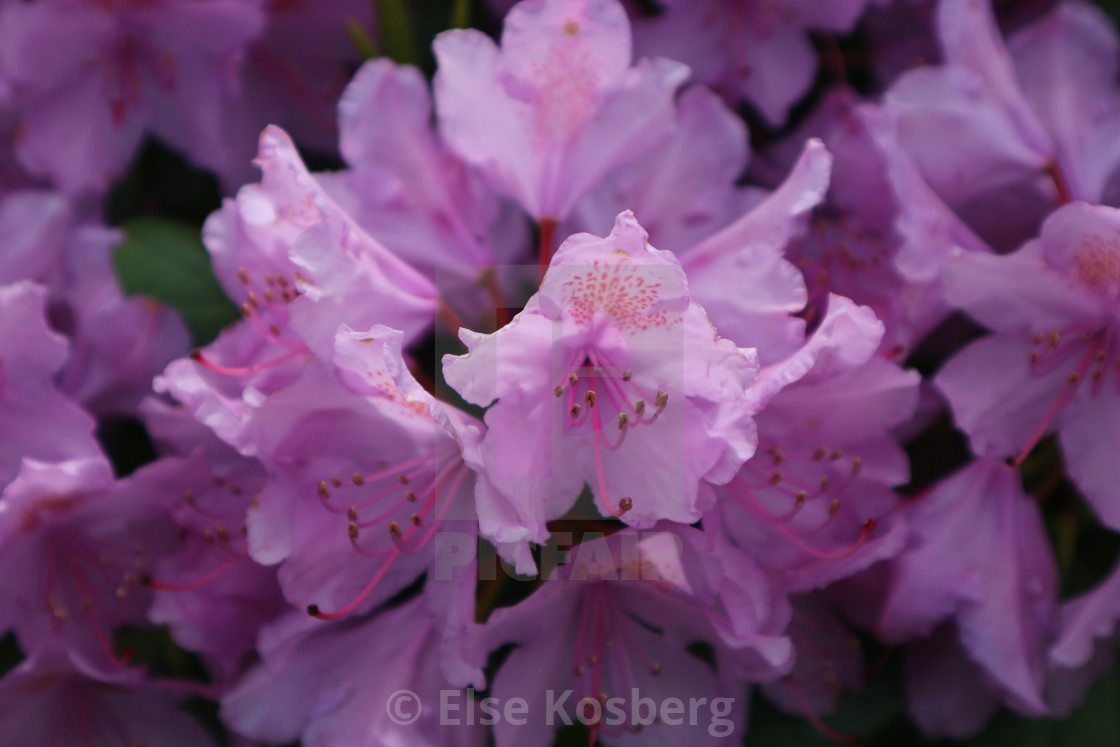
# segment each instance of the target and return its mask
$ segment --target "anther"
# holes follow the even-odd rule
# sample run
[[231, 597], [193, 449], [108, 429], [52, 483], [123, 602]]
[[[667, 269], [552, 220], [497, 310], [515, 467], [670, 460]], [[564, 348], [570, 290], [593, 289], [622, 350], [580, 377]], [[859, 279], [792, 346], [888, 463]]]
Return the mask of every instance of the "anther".
[[240, 267], [237, 272], [238, 278], [241, 283], [245, 285], [249, 285], [249, 275], [247, 269], [244, 267]]
[[853, 476], [858, 476], [862, 469], [862, 459], [860, 456], [856, 456], [853, 460], [851, 467], [851, 471]]
[[774, 460], [774, 466], [780, 466], [784, 461], [785, 457], [783, 452], [779, 448], [775, 447], [772, 451], [773, 456]]
[[802, 505], [806, 502], [807, 496], [806, 491], [802, 490], [796, 494], [795, 498], [795, 502], [798, 506]]
[[352, 476], [352, 483], [356, 486], [362, 486], [364, 483], [364, 478], [360, 473], [356, 472]]
[[123, 601], [128, 595], [128, 591], [126, 587], [122, 586], [116, 589], [115, 594], [118, 599]]
[[843, 451], [838, 449], [829, 454], [829, 460], [834, 461], [841, 459], [843, 456]]
[[340, 488], [343, 484], [340, 478], [336, 476], [330, 478], [331, 484], [336, 488]]
[[1058, 330], [1050, 334], [1049, 338], [1048, 343], [1051, 348], [1057, 348], [1060, 342], [1061, 338], [1061, 334]]
[[388, 528], [391, 536], [398, 539], [401, 535], [401, 531], [400, 527], [398, 523], [394, 521], [390, 523]]
[[650, 667], [650, 671], [653, 676], [659, 676], [662, 672], [662, 667], [661, 663], [657, 662]]
[[578, 417], [581, 411], [581, 408], [579, 404], [573, 404], [570, 409], [570, 415], [574, 418]]
[[347, 511], [347, 517], [350, 522], [356, 522], [358, 515], [356, 507], [350, 506]]
[[1107, 357], [1107, 353], [1103, 350], [1101, 350], [1096, 353], [1095, 360], [1098, 363], [1103, 363]]
[[569, 383], [573, 386], [578, 383], [578, 375], [573, 372], [569, 374]]
[[1040, 354], [1036, 351], [1032, 351], [1029, 356], [1030, 362], [1035, 365], [1040, 359]]
[[270, 323], [268, 327], [269, 332], [276, 337], [280, 337], [281, 331], [278, 325], [274, 323]]
[[415, 492], [410, 490], [411, 491], [406, 491], [405, 496], [406, 500], [411, 503], [414, 503], [417, 499]]
[[825, 447], [822, 446], [817, 448], [813, 454], [813, 458], [816, 460], [821, 460], [826, 456], [828, 452]]
[[624, 382], [629, 382], [632, 377], [632, 369], [625, 369], [623, 373], [622, 378]]
[[309, 604], [307, 607], [307, 612], [311, 617], [316, 617], [320, 614], [320, 610], [317, 604]]
[[410, 516], [410, 520], [413, 525], [417, 527], [421, 526], [422, 522], [422, 518], [419, 513], [414, 513]]
[[330, 499], [330, 492], [327, 485], [326, 481], [320, 481], [318, 488], [318, 493], [321, 498], [325, 500]]
[[663, 390], [659, 390], [656, 396], [655, 401], [655, 405], [659, 408], [663, 408], [667, 405], [669, 394]]
[[1041, 333], [1036, 333], [1032, 339], [1034, 344], [1041, 344], [1044, 339], [1044, 335]]
[[189, 354], [189, 358], [193, 361], [197, 362], [202, 360], [202, 352], [198, 349], [192, 349]]
[[1104, 373], [1103, 369], [1097, 368], [1092, 373], [1092, 378], [1094, 382], [1099, 382], [1103, 377]]
[[834, 499], [830, 502], [828, 512], [830, 517], [835, 516], [838, 511], [840, 507], [840, 503], [838, 499]]
[[348, 533], [351, 540], [357, 540], [359, 536], [359, 527], [357, 523], [352, 520], [348, 525]]
[[1069, 375], [1068, 382], [1071, 385], [1076, 385], [1080, 382], [1081, 376], [1080, 372], [1074, 371]]
[[400, 484], [405, 485], [409, 484], [409, 479], [406, 475], [402, 474], [397, 476], [397, 479]]
[[782, 482], [784, 476], [782, 472], [775, 472], [770, 479], [768, 485], [775, 486]]
[[619, 506], [619, 512], [624, 513], [632, 509], [633, 503], [632, 499], [628, 497], [620, 499]]
[[562, 396], [566, 392], [566, 387], [562, 384], [558, 384], [554, 389], [554, 395], [558, 398]]
[[624, 412], [619, 412], [618, 425], [619, 430], [623, 430], [627, 427], [629, 419], [628, 413]]
[[830, 478], [826, 475], [821, 478], [820, 483], [820, 489], [823, 491], [827, 491], [830, 486]]
[[[638, 399], [634, 406], [634, 410], [636, 415], [641, 416], [644, 412], [646, 405], [644, 400]], [[1120, 362], [1118, 362], [1118, 366], [1120, 366]]]
[[586, 403], [588, 407], [594, 407], [596, 400], [596, 395], [595, 391], [590, 390], [586, 392], [585, 399]]
[[598, 661], [598, 657], [594, 654], [589, 655], [587, 660], [590, 665], [594, 666]]

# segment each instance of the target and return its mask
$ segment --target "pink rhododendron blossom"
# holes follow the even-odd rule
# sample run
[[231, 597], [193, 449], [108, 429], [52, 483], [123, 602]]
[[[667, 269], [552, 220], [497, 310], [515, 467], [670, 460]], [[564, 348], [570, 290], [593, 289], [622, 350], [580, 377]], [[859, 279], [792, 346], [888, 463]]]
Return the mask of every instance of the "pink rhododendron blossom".
[[1049, 640], [1057, 629], [1056, 570], [1038, 509], [1023, 493], [1015, 469], [997, 460], [980, 459], [936, 486], [932, 492], [908, 506], [904, 513], [914, 538], [910, 547], [891, 562], [889, 590], [878, 628], [888, 642], [930, 634], [939, 623], [954, 619], [960, 642], [969, 659], [984, 671], [1009, 706], [1029, 714], [1045, 714], [1046, 706], [1042, 697]]
[[[734, 726], [743, 716], [722, 672], [714, 672], [685, 649], [687, 642], [698, 640], [721, 643], [720, 627], [735, 627], [736, 605], [719, 596], [720, 563], [698, 530], [661, 524], [653, 531], [625, 530], [611, 536], [583, 542], [571, 550], [572, 563], [558, 568], [538, 591], [515, 607], [495, 610], [479, 635], [484, 652], [509, 642], [517, 645], [497, 674], [491, 691], [502, 700], [517, 694], [527, 697], [529, 711], [525, 725], [496, 724], [495, 737], [497, 745], [551, 745], [555, 728], [580, 718], [603, 744], [623, 744], [637, 737], [660, 742], [685, 736], [694, 744], [716, 744], [734, 733]], [[659, 704], [671, 694], [704, 700], [704, 717], [667, 727], [636, 713], [638, 698]], [[572, 694], [556, 707], [565, 717], [545, 718], [546, 688]], [[598, 718], [588, 714], [587, 700], [599, 700]], [[724, 730], [707, 728], [721, 718]]]
[[11, 745], [157, 744], [169, 747], [210, 747], [215, 744], [203, 726], [179, 708], [184, 695], [147, 684], [137, 669], [104, 670], [72, 653], [47, 646], [38, 649], [0, 681], [0, 740]]
[[197, 466], [187, 461], [169, 459], [155, 463], [120, 481], [114, 479], [109, 465], [103, 458], [91, 457], [51, 463], [25, 459], [17, 476], [0, 494], [0, 559], [7, 568], [26, 568], [28, 572], [0, 577], [0, 596], [7, 600], [0, 617], [0, 628], [14, 630], [21, 645], [29, 650], [53, 641], [61, 643], [84, 658], [105, 666], [120, 661], [111, 641], [113, 626], [143, 621], [151, 597], [142, 580], [159, 557], [175, 548], [176, 536], [167, 509], [176, 496], [161, 489], [170, 480], [198, 488]]
[[476, 30], [449, 31], [437, 38], [433, 47], [440, 66], [434, 84], [440, 130], [446, 142], [463, 159], [477, 168], [495, 190], [515, 198], [534, 219], [559, 221], [566, 218], [575, 203], [615, 167], [651, 151], [671, 134], [673, 94], [688, 74], [686, 66], [664, 59], [644, 60], [631, 67], [630, 24], [618, 0], [532, 0], [518, 4], [506, 18], [500, 46]]
[[759, 451], [727, 485], [717, 488], [721, 525], [735, 543], [761, 565], [773, 571], [788, 589], [802, 591], [822, 587], [900, 552], [906, 540], [906, 527], [891, 515], [897, 501], [890, 489], [908, 480], [907, 458], [889, 434], [891, 429], [906, 420], [918, 402], [918, 377], [875, 355], [884, 327], [868, 309], [833, 296], [823, 322], [801, 350], [788, 359], [763, 369], [757, 389], [768, 402], [756, 418], [759, 430]]
[[1041, 236], [1007, 257], [965, 255], [947, 269], [946, 284], [949, 299], [996, 333], [971, 344], [946, 364], [934, 381], [949, 400], [958, 426], [969, 434], [975, 452], [995, 456], [1016, 456], [1019, 463], [1043, 435], [1057, 428], [1070, 474], [1105, 523], [1117, 527], [1120, 509], [1112, 490], [1116, 476], [1114, 461], [1104, 456], [1116, 441], [1120, 409], [1120, 383], [1116, 369], [1117, 304], [1120, 300], [1120, 246], [1115, 242], [1120, 210], [1075, 202], [1054, 212], [1043, 226]]
[[752, 399], [747, 390], [757, 375], [756, 354], [719, 337], [701, 306], [691, 299], [681, 263], [670, 253], [649, 247], [646, 234], [630, 213], [622, 213], [608, 238], [582, 234], [569, 238], [557, 251], [539, 292], [510, 324], [491, 335], [461, 332], [469, 354], [444, 358], [446, 380], [470, 403], [491, 407], [486, 416], [488, 431], [481, 447], [484, 470], [479, 483], [478, 500], [482, 534], [501, 543], [547, 540], [546, 521], [560, 516], [574, 503], [584, 483], [590, 486], [600, 512], [642, 528], [664, 518], [691, 523], [704, 511], [699, 490], [700, 481], [725, 482], [753, 452]]
[[813, 29], [844, 32], [853, 28], [868, 0], [836, 0], [825, 3], [797, 0], [668, 0], [663, 15], [635, 24], [636, 43], [640, 53], [665, 56], [685, 62], [692, 68], [696, 80], [712, 86], [734, 102], [745, 98], [758, 108], [766, 119], [777, 125], [784, 124], [789, 109], [810, 87], [818, 64], [806, 31]]
[[92, 436], [95, 424], [91, 417], [57, 390], [52, 379], [65, 362], [68, 346], [62, 337], [48, 329], [45, 317], [46, 293], [43, 288], [28, 281], [0, 286], [0, 489], [16, 476], [23, 459], [57, 460], [97, 456], [100, 452]]
[[222, 113], [225, 99], [236, 92], [236, 64], [246, 42], [261, 30], [262, 17], [255, 3], [236, 0], [80, 1], [50, 0], [33, 4], [5, 3], [0, 16], [0, 66], [24, 109], [17, 151], [24, 166], [33, 174], [49, 176], [61, 190], [72, 193], [104, 190], [124, 169], [145, 133], [151, 132], [189, 153], [199, 163], [220, 167], [226, 163]]

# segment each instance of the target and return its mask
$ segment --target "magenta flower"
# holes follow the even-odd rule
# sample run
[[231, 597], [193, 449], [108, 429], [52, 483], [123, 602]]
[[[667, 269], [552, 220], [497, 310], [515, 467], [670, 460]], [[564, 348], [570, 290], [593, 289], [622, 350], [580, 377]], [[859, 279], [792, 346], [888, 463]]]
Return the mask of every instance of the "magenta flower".
[[[381, 747], [404, 744], [426, 747], [481, 747], [487, 743], [487, 730], [479, 727], [478, 714], [474, 714], [474, 728], [466, 726], [467, 714], [461, 709], [458, 714], [464, 725], [441, 724], [441, 691], [449, 691], [466, 683], [449, 683], [442, 671], [438, 645], [440, 634], [422, 600], [418, 598], [370, 617], [324, 627], [300, 637], [282, 657], [265, 661], [248, 672], [222, 700], [222, 719], [236, 732], [274, 745], [300, 739], [307, 745], [367, 745]], [[391, 702], [391, 696], [404, 689], [416, 694], [418, 701]], [[392, 716], [410, 717], [418, 706], [421, 710], [415, 723], [404, 723]], [[464, 691], [461, 702], [468, 702]]]
[[[670, 253], [649, 247], [646, 234], [630, 213], [622, 213], [609, 237], [574, 235], [560, 247], [537, 294], [511, 323], [490, 336], [462, 330], [469, 354], [444, 358], [446, 380], [468, 401], [484, 407], [498, 401], [487, 413], [478, 500], [482, 534], [500, 543], [544, 542], [549, 537], [544, 522], [562, 515], [574, 503], [584, 483], [590, 486], [600, 512], [644, 528], [664, 518], [685, 523], [696, 522], [704, 509], [698, 487], [702, 481], [725, 482], [754, 451], [753, 402], [747, 390], [757, 374], [756, 354], [719, 337], [701, 306], [691, 299], [680, 262]], [[527, 567], [527, 548], [523, 547], [518, 566]]]
[[0, 286], [0, 490], [15, 477], [23, 459], [58, 460], [99, 456], [100, 450], [93, 438], [94, 422], [88, 414], [57, 391], [52, 380], [66, 359], [67, 345], [62, 337], [48, 329], [46, 322], [46, 293], [41, 287], [28, 282]]
[[236, 92], [236, 65], [246, 43], [260, 30], [263, 18], [254, 3], [237, 0], [78, 1], [50, 0], [33, 4], [5, 3], [0, 18], [0, 66], [24, 108], [17, 152], [23, 164], [33, 174], [47, 176], [66, 193], [102, 191], [123, 171], [145, 133], [151, 132], [184, 151], [201, 164], [221, 168], [227, 161], [222, 125], [225, 99]]
[[908, 419], [917, 405], [919, 378], [876, 355], [884, 329], [870, 310], [833, 295], [823, 321], [801, 350], [786, 360], [763, 369], [757, 389], [765, 405], [757, 416], [760, 450], [729, 483], [717, 489], [720, 526], [742, 550], [779, 579], [784, 588], [795, 592], [820, 588], [898, 553], [906, 542], [906, 526], [891, 516], [897, 501], [890, 489], [908, 480], [908, 461], [890, 431]]
[[938, 31], [946, 65], [915, 69], [902, 76], [887, 93], [885, 105], [900, 116], [900, 139], [931, 186], [952, 205], [959, 206], [978, 198], [1000, 198], [999, 191], [1025, 184], [1035, 193], [1039, 176], [1047, 177], [1046, 200], [1062, 203], [1075, 199], [1099, 201], [1109, 179], [1120, 164], [1116, 135], [1120, 122], [1120, 98], [1116, 89], [1117, 41], [1110, 21], [1090, 5], [1076, 2], [1064, 3], [1047, 16], [1012, 36], [1005, 46], [988, 0], [942, 0], [938, 9]]
[[612, 169], [652, 150], [673, 131], [673, 93], [687, 75], [687, 67], [666, 59], [644, 60], [631, 68], [630, 24], [618, 0], [529, 0], [514, 7], [506, 18], [500, 48], [488, 37], [477, 30], [455, 30], [439, 35], [433, 46], [439, 65], [434, 84], [440, 130], [448, 146], [469, 164], [475, 166], [495, 191], [515, 198], [537, 222], [564, 220], [576, 202]]
[[203, 727], [178, 707], [185, 696], [145, 681], [137, 669], [103, 670], [74, 654], [50, 646], [39, 648], [0, 681], [0, 742], [12, 745], [159, 745], [169, 747], [211, 747], [215, 744]]
[[359, 70], [339, 101], [339, 123], [342, 154], [350, 167], [325, 184], [330, 192], [375, 237], [438, 284], [462, 285], [464, 280], [479, 284], [478, 275], [490, 265], [519, 262], [528, 242], [524, 218], [514, 206], [486, 189], [478, 176], [443, 144], [431, 127], [432, 105], [426, 82], [418, 70], [382, 59], [370, 61]]
[[960, 643], [970, 660], [983, 671], [1007, 705], [1033, 716], [1047, 712], [1043, 697], [1049, 643], [1058, 629], [1057, 573], [1038, 507], [1023, 493], [1016, 469], [994, 459], [980, 459], [937, 485], [930, 493], [909, 505], [904, 512], [913, 534], [911, 546], [891, 562], [889, 588], [877, 630], [888, 643], [930, 634], [941, 622], [956, 621]]
[[[527, 700], [528, 712], [525, 725], [495, 724], [496, 745], [552, 745], [554, 728], [581, 720], [604, 745], [626, 744], [640, 733], [642, 742], [658, 744], [685, 739], [691, 744], [716, 744], [742, 727], [742, 694], [721, 668], [732, 661], [721, 658], [718, 673], [685, 650], [688, 643], [701, 640], [721, 649], [739, 628], [738, 614], [759, 612], [733, 595], [729, 599], [719, 594], [724, 569], [699, 530], [663, 524], [651, 531], [625, 530], [610, 536], [586, 541], [569, 550], [570, 564], [558, 567], [538, 591], [515, 607], [495, 610], [479, 635], [483, 654], [509, 642], [517, 645], [496, 674], [491, 691], [501, 703], [516, 695]], [[658, 707], [669, 698], [705, 700], [702, 716], [671, 725], [653, 723], [653, 716], [643, 716], [638, 701], [644, 697]], [[777, 642], [754, 641], [762, 650]], [[545, 718], [551, 701], [553, 718]], [[790, 648], [785, 641], [786, 665]]]
[[124, 665], [113, 646], [112, 631], [117, 625], [142, 623], [152, 596], [142, 581], [160, 556], [176, 548], [176, 533], [167, 511], [181, 486], [199, 488], [198, 464], [188, 460], [166, 459], [145, 467], [127, 478], [115, 481], [108, 462], [96, 457], [48, 463], [25, 458], [18, 476], [0, 494], [0, 560], [6, 568], [25, 570], [0, 576], [0, 629], [13, 629], [24, 651], [55, 641], [99, 666]]
[[635, 22], [636, 43], [640, 53], [662, 55], [685, 62], [691, 67], [696, 80], [711, 86], [735, 103], [746, 98], [774, 125], [785, 123], [789, 109], [810, 89], [817, 67], [817, 55], [806, 33], [811, 29], [844, 33], [852, 29], [869, 0], [835, 0], [823, 3], [800, 0], [671, 0], [662, 3], [666, 9], [662, 16]]
[[153, 397], [144, 403], [145, 422], [154, 439], [166, 453], [184, 456], [201, 449], [205, 457], [188, 483], [177, 485], [169, 479], [166, 492], [179, 496], [169, 511], [179, 529], [181, 542], [175, 551], [160, 558], [141, 581], [155, 592], [147, 617], [152, 623], [169, 625], [179, 646], [204, 654], [225, 677], [238, 671], [246, 656], [255, 650], [259, 628], [289, 609], [277, 581], [275, 568], [254, 563], [247, 551], [246, 511], [264, 484], [265, 471], [257, 460], [242, 457], [182, 408], [168, 406]]
[[1074, 202], [1056, 211], [1044, 223], [1040, 236], [1009, 256], [966, 255], [947, 267], [945, 280], [948, 299], [994, 331], [994, 335], [973, 343], [949, 360], [934, 380], [952, 407], [957, 425], [968, 433], [975, 453], [1000, 457], [1013, 456], [1019, 464], [1046, 433], [1057, 429], [1070, 474], [1106, 525], [1120, 526], [1120, 508], [1114, 489], [1120, 468], [1109, 456], [1120, 435], [1120, 378], [1116, 369], [1117, 304], [1120, 300], [1120, 254], [1112, 238], [1120, 224], [1120, 210]]

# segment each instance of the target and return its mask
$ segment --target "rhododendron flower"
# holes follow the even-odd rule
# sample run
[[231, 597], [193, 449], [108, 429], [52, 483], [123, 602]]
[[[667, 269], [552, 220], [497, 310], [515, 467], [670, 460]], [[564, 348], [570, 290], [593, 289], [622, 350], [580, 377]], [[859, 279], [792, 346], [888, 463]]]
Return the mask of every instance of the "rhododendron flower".
[[889, 588], [878, 630], [888, 642], [930, 634], [938, 624], [955, 618], [960, 642], [971, 661], [985, 672], [1007, 704], [1023, 712], [1039, 715], [1047, 711], [1042, 696], [1049, 640], [1057, 628], [1057, 574], [1038, 509], [1023, 492], [1015, 469], [994, 459], [980, 459], [936, 486], [928, 495], [912, 503], [904, 512], [914, 538], [911, 547], [892, 561]]
[[32, 4], [5, 3], [0, 14], [0, 66], [24, 108], [17, 151], [24, 166], [34, 174], [48, 176], [65, 192], [101, 191], [121, 173], [147, 131], [186, 151], [200, 163], [221, 168], [227, 160], [222, 128], [224, 99], [236, 93], [236, 64], [246, 42], [259, 32], [263, 18], [255, 3], [234, 0], [159, 0], [155, 3], [126, 0], [68, 2], [64, 0], [49, 0]]
[[687, 75], [686, 66], [665, 59], [645, 60], [631, 68], [630, 24], [618, 0], [528, 0], [517, 5], [506, 18], [500, 48], [487, 36], [475, 30], [446, 31], [433, 44], [439, 66], [434, 85], [441, 134], [450, 147], [467, 162], [475, 166], [496, 191], [514, 197], [537, 221], [563, 221], [575, 203], [615, 167], [651, 151], [671, 133], [673, 93]]
[[[590, 486], [600, 512], [644, 528], [663, 518], [692, 524], [704, 510], [698, 490], [701, 481], [725, 482], [754, 451], [753, 404], [748, 389], [757, 374], [756, 354], [719, 337], [702, 308], [691, 299], [681, 264], [672, 254], [649, 247], [646, 234], [630, 213], [622, 213], [606, 239], [584, 234], [569, 238], [557, 251], [539, 292], [510, 324], [491, 335], [460, 332], [469, 354], [444, 358], [446, 380], [470, 403], [491, 407], [486, 416], [488, 431], [481, 448], [484, 469], [479, 481], [478, 500], [482, 534], [501, 543], [547, 540], [546, 521], [560, 516], [574, 503], [584, 483]], [[527, 555], [521, 554], [518, 566], [526, 567]]]
[[[698, 530], [665, 524], [648, 531], [627, 530], [581, 543], [570, 551], [571, 564], [557, 568], [540, 589], [516, 607], [496, 610], [479, 633], [483, 653], [509, 642], [517, 645], [496, 676], [492, 691], [501, 701], [516, 695], [527, 696], [529, 711], [525, 725], [496, 724], [495, 737], [497, 745], [550, 745], [555, 727], [581, 720], [603, 744], [624, 744], [641, 732], [643, 740], [676, 740], [683, 734], [693, 744], [715, 744], [733, 733], [743, 715], [723, 673], [713, 671], [684, 648], [691, 641], [704, 640], [717, 645], [722, 641], [718, 628], [735, 627], [734, 618], [742, 609], [718, 596], [722, 566]], [[703, 715], [671, 726], [654, 723], [654, 717], [642, 715], [640, 701], [643, 697], [656, 708], [672, 694], [687, 702], [703, 700]], [[727, 728], [709, 728], [719, 718]], [[556, 703], [549, 718], [546, 703]]]
[[1019, 463], [1046, 433], [1058, 429], [1069, 472], [1105, 523], [1120, 527], [1120, 508], [1114, 490], [1120, 467], [1109, 456], [1120, 437], [1120, 374], [1117, 370], [1116, 336], [1120, 298], [1120, 246], [1116, 241], [1120, 210], [1076, 202], [1054, 212], [1043, 225], [1040, 237], [1009, 256], [966, 255], [946, 269], [947, 298], [996, 333], [970, 345], [947, 363], [934, 380], [951, 404], [957, 425], [969, 434], [974, 450], [981, 455], [1015, 456]]

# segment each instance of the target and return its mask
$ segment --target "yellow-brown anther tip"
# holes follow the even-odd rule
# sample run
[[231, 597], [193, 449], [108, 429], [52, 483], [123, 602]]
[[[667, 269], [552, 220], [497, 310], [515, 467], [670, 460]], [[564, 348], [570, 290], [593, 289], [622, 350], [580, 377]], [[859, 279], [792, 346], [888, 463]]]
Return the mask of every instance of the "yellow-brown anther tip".
[[355, 522], [351, 521], [348, 525], [348, 533], [351, 540], [357, 540], [359, 535], [359, 525]]
[[318, 493], [321, 498], [326, 499], [330, 499], [330, 492], [328, 487], [326, 481], [320, 481], [318, 488]]
[[633, 500], [629, 497], [625, 497], [620, 500], [619, 505], [619, 511], [624, 513], [632, 509], [633, 505]]

